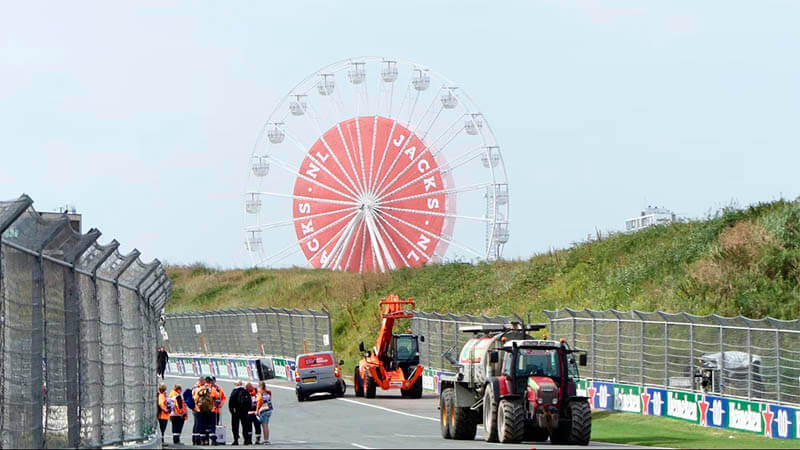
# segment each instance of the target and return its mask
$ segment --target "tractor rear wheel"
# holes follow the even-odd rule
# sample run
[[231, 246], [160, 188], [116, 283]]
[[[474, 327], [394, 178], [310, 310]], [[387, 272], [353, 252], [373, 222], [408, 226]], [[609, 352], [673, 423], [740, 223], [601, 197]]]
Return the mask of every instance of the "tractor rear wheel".
[[497, 442], [498, 438], [497, 417], [498, 419], [497, 408], [497, 403], [495, 402], [493, 389], [491, 385], [487, 384], [485, 388], [485, 392], [483, 402], [483, 413], [484, 439], [488, 442]]
[[371, 375], [368, 372], [365, 376], [365, 397], [369, 399], [374, 399], [376, 395], [376, 384]]
[[451, 428], [452, 418], [454, 407], [454, 390], [451, 388], [447, 388], [440, 394], [440, 426], [442, 437], [445, 439], [451, 439], [453, 436]]
[[360, 375], [359, 367], [356, 367], [354, 374], [354, 388], [356, 397], [364, 397], [363, 385], [363, 381]]
[[524, 435], [524, 411], [521, 402], [505, 399], [500, 401], [498, 409], [498, 417], [497, 422], [498, 436], [500, 443], [516, 443], [521, 441]]
[[590, 440], [591, 432], [591, 410], [587, 401], [572, 401], [566, 406], [567, 420], [560, 421], [558, 429], [553, 430], [550, 441], [554, 444], [588, 445]]

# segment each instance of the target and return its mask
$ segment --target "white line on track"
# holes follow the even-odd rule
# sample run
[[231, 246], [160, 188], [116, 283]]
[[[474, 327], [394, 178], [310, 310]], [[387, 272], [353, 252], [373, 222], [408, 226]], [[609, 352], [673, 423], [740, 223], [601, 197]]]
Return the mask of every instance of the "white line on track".
[[357, 448], [364, 449], [371, 449], [371, 447], [364, 446], [356, 443], [351, 443], [351, 445]]
[[336, 400], [342, 401], [363, 406], [369, 407], [386, 411], [401, 415], [427, 420], [438, 422], [439, 419], [408, 413], [395, 410], [388, 408], [370, 404], [365, 403], [353, 400], [341, 398], [336, 398]]

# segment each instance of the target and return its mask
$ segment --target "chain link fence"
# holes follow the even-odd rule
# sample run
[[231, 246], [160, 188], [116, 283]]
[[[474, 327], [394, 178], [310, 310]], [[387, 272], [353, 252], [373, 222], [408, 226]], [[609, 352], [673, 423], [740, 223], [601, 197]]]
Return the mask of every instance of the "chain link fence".
[[572, 310], [566, 308], [556, 311], [544, 311], [550, 320], [551, 335], [556, 338], [564, 338], [575, 346], [588, 351], [587, 376], [597, 380], [607, 380], [622, 383], [702, 390], [739, 398], [795, 405], [800, 404], [800, 320], [784, 321], [771, 318], [756, 320], [743, 317], [728, 318], [715, 315], [697, 316], [686, 313], [669, 314], [661, 312]]
[[167, 314], [165, 318], [165, 327], [167, 335], [166, 346], [172, 352], [199, 354], [234, 355], [268, 355], [290, 357], [309, 352], [332, 350], [331, 333], [331, 321], [329, 312], [325, 310], [304, 310], [268, 307], [268, 308], [236, 309]]
[[506, 316], [499, 315], [495, 316], [460, 314], [459, 315], [450, 313], [444, 314], [414, 311], [414, 317], [410, 319], [412, 333], [426, 338], [424, 342], [420, 342], [420, 364], [426, 367], [446, 370], [457, 371], [458, 367], [451, 364], [444, 355], [449, 352], [452, 358], [457, 359], [462, 347], [472, 336], [471, 334], [460, 332], [459, 328], [465, 326], [488, 324], [507, 324], [511, 322], [523, 322], [522, 318], [516, 315]]
[[170, 295], [170, 283], [162, 266], [157, 259], [147, 265], [141, 261], [137, 250], [121, 256], [116, 240], [104, 246], [96, 242], [101, 233], [95, 228], [83, 235], [73, 231], [66, 215], [58, 219], [45, 219], [31, 207], [33, 200], [24, 195], [18, 199], [0, 203], [0, 378], [1, 382], [0, 445], [5, 448], [97, 447], [150, 438], [156, 431], [156, 373], [155, 350], [159, 314]]

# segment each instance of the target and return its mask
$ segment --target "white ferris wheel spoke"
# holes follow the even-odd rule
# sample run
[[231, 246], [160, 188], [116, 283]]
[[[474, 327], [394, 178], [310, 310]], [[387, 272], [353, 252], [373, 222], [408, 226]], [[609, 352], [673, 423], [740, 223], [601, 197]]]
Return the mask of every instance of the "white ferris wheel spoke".
[[376, 144], [377, 137], [378, 119], [378, 115], [376, 114], [373, 119], [373, 129], [371, 149], [370, 163], [368, 183], [368, 189], [371, 193], [372, 187], [373, 174], [374, 164], [374, 155]]
[[266, 157], [269, 159], [276, 162], [278, 166], [289, 173], [294, 174], [303, 179], [313, 184], [328, 190], [337, 194], [345, 198], [349, 198], [355, 201], [357, 199], [349, 194], [347, 194], [342, 192], [336, 189], [326, 185], [314, 179], [302, 174], [300, 170], [292, 168], [290, 165], [271, 155]]
[[[473, 149], [455, 159], [457, 161], [462, 158], [465, 158], [465, 160], [451, 165], [446, 168], [439, 166], [432, 170], [427, 172], [399, 187], [387, 194], [385, 191], [395, 183], [409, 168], [414, 166], [414, 164], [425, 151], [422, 152], [417, 158], [398, 174], [392, 182], [386, 185], [382, 190], [378, 192], [377, 196], [379, 200], [389, 197], [395, 193], [401, 191], [407, 187], [437, 172], [444, 174], [450, 172], [461, 165], [465, 164], [477, 157], [480, 156], [481, 152], [485, 147], [481, 146]], [[476, 153], [470, 157], [470, 153]]]
[[386, 211], [383, 211], [383, 214], [401, 223], [425, 234], [443, 241], [447, 243], [458, 247], [466, 251], [468, 251], [474, 254], [480, 258], [482, 258], [486, 255], [483, 255], [469, 247], [454, 240], [448, 239], [441, 235], [437, 235], [415, 225], [409, 222], [399, 218]]
[[484, 217], [470, 216], [465, 216], [447, 213], [442, 213], [438, 212], [404, 208], [400, 208], [385, 206], [381, 206], [379, 210], [385, 210], [401, 212], [406, 212], [416, 214], [425, 215], [429, 215], [452, 218], [476, 221], [483, 222], [492, 222], [492, 220]]
[[[317, 130], [319, 134], [319, 139], [323, 144], [338, 166], [354, 190], [358, 190], [358, 186], [353, 180], [342, 164], [339, 160], [335, 152], [331, 148], [327, 142], [316, 118], [315, 117], [312, 123], [310, 118], [308, 119]], [[316, 114], [316, 112], [309, 102], [308, 109], [312, 111], [313, 114]], [[305, 116], [309, 117], [309, 114], [304, 114]], [[330, 100], [335, 102], [333, 99]]]
[[347, 270], [350, 266], [351, 260], [357, 246], [356, 241], [358, 241], [358, 237], [362, 229], [363, 225], [363, 219], [356, 226], [355, 236], [353, 240], [353, 245], [350, 245], [350, 251], [344, 266], [343, 270]]
[[[431, 257], [428, 256], [424, 250], [420, 248], [399, 230], [389, 221], [384, 217], [378, 213], [378, 219], [394, 231], [404, 240], [417, 252], [424, 257], [426, 261], [430, 261]], [[397, 252], [402, 255], [399, 251]]]
[[379, 214], [374, 215], [377, 219], [375, 222], [377, 226], [389, 242], [402, 261], [406, 267], [410, 267], [410, 265], [397, 246], [397, 245], [386, 230], [381, 222], [381, 219]]
[[377, 224], [375, 218], [376, 214], [374, 211], [370, 211], [369, 221], [368, 223], [372, 225], [374, 229], [374, 233], [378, 241], [380, 248], [382, 249], [385, 260], [391, 270], [395, 270], [396, 266], [394, 261], [382, 235], [378, 229]]
[[444, 109], [443, 105], [441, 106], [440, 106], [435, 116], [429, 125], [425, 132], [420, 138], [420, 140], [424, 141], [431, 129], [438, 119]]
[[359, 273], [363, 273], [364, 260], [365, 252], [366, 236], [367, 232], [366, 228], [366, 224], [362, 221], [362, 235], [361, 252], [361, 256], [359, 266]]
[[360, 125], [360, 117], [357, 116], [355, 120], [357, 136], [357, 145], [360, 157], [361, 169], [362, 179], [362, 183], [365, 191], [368, 189], [365, 168], [365, 163], [362, 144]]
[[442, 146], [437, 148], [435, 152], [431, 153], [433, 154], [431, 155], [435, 157], [444, 151], [449, 145], [464, 129], [463, 127], [460, 127]]
[[442, 194], [448, 195], [456, 193], [459, 193], [484, 189], [493, 185], [493, 183], [482, 183], [460, 188], [456, 188], [433, 191], [395, 199], [385, 200], [377, 202], [378, 206], [402, 201], [411, 200]]
[[[341, 261], [346, 251], [347, 247], [352, 247], [351, 245], [355, 232], [357, 226], [360, 221], [353, 221], [349, 226], [347, 232], [346, 238], [341, 247], [339, 248], [335, 263], [331, 267], [335, 270], [337, 269], [342, 270]], [[331, 259], [333, 256], [331, 254]]]
[[[425, 119], [438, 98], [444, 87], [440, 87], [438, 91], [433, 95], [431, 101], [427, 107], [417, 123], [417, 127], [414, 130], [414, 132], [421, 127]], [[410, 116], [409, 120], [409, 124], [413, 123], [412, 122], [412, 118]], [[438, 118], [438, 113], [437, 116]]]
[[335, 175], [321, 162], [313, 155], [311, 154], [310, 150], [307, 151], [303, 145], [290, 134], [284, 128], [284, 133], [285, 135], [304, 156], [309, 158], [313, 162], [321, 169], [330, 176], [345, 189], [349, 192], [356, 197], [359, 195], [348, 185], [342, 181]]
[[336, 265], [332, 265], [330, 264], [340, 252], [345, 241], [348, 240], [351, 234], [353, 226], [358, 222], [364, 211], [359, 211], [347, 224], [343, 229], [326, 260], [322, 264], [322, 268], [327, 268], [336, 267]]
[[355, 207], [356, 203], [357, 202], [351, 201], [333, 200], [329, 199], [296, 195], [264, 191], [251, 191], [247, 192], [248, 195], [253, 194], [263, 195], [277, 197], [290, 198], [300, 200], [310, 201], [323, 203], [336, 204], [351, 206]]
[[[456, 118], [442, 133], [433, 140], [430, 147], [437, 148], [437, 145], [440, 139], [448, 133], [452, 131], [454, 127], [460, 123], [461, 121], [467, 114], [464, 113]], [[464, 127], [459, 127], [462, 129]]]
[[397, 124], [397, 120], [393, 118], [392, 126], [388, 135], [384, 150], [382, 153], [380, 162], [377, 170], [375, 174], [375, 180], [372, 181], [372, 185], [370, 189], [371, 192], [374, 192], [377, 187], [375, 183], [380, 175], [381, 170], [392, 139], [393, 134]]
[[385, 267], [381, 258], [380, 258], [378, 245], [374, 230], [374, 225], [370, 223], [371, 214], [367, 213], [365, 216], [365, 223], [368, 231], [370, 235], [370, 243], [372, 248], [372, 252], [374, 261], [372, 266], [375, 267], [375, 260], [377, 260], [377, 264], [380, 268], [381, 272], [385, 272]]
[[338, 219], [323, 227], [300, 239], [295, 243], [289, 245], [273, 255], [264, 259], [263, 261], [266, 262], [282, 254], [295, 248], [299, 251], [299, 250], [303, 250], [300, 245], [313, 238], [317, 235], [323, 232], [355, 214], [355, 211], [348, 214]]
[[[337, 130], [345, 149], [345, 152], [350, 163], [350, 165], [353, 171], [353, 174], [357, 182], [361, 192], [365, 190], [363, 181], [359, 179], [358, 172], [354, 164], [353, 159], [351, 152], [344, 137], [341, 127], [341, 120], [336, 125]], [[352, 133], [349, 127], [347, 127], [348, 135], [350, 139], [350, 147], [353, 147], [353, 152], [355, 152], [354, 144], [353, 142]], [[339, 104], [343, 104], [343, 101], [341, 97], [341, 92], [339, 89], [336, 93], [339, 100]], [[356, 108], [358, 108], [358, 102], [356, 99]], [[358, 116], [358, 112], [356, 112], [356, 119]]]
[[341, 213], [357, 209], [356, 205], [351, 207], [339, 209], [305, 216], [297, 217], [291, 219], [263, 224], [253, 225], [245, 228], [245, 231], [249, 232], [256, 231], [263, 231], [268, 229], [279, 228], [284, 226], [293, 225], [295, 222], [310, 219]]

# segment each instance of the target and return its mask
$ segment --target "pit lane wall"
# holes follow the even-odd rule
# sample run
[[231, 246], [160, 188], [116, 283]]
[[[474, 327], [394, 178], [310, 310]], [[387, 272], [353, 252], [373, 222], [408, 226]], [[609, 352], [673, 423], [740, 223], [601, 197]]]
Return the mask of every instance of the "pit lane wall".
[[[577, 395], [591, 398], [592, 409], [623, 412], [676, 419], [704, 426], [748, 432], [779, 439], [800, 439], [800, 409], [771, 403], [755, 402], [687, 391], [589, 380], [578, 380]], [[423, 388], [428, 391], [440, 393], [440, 381], [443, 376], [455, 374], [450, 372], [426, 368], [423, 374]]]

